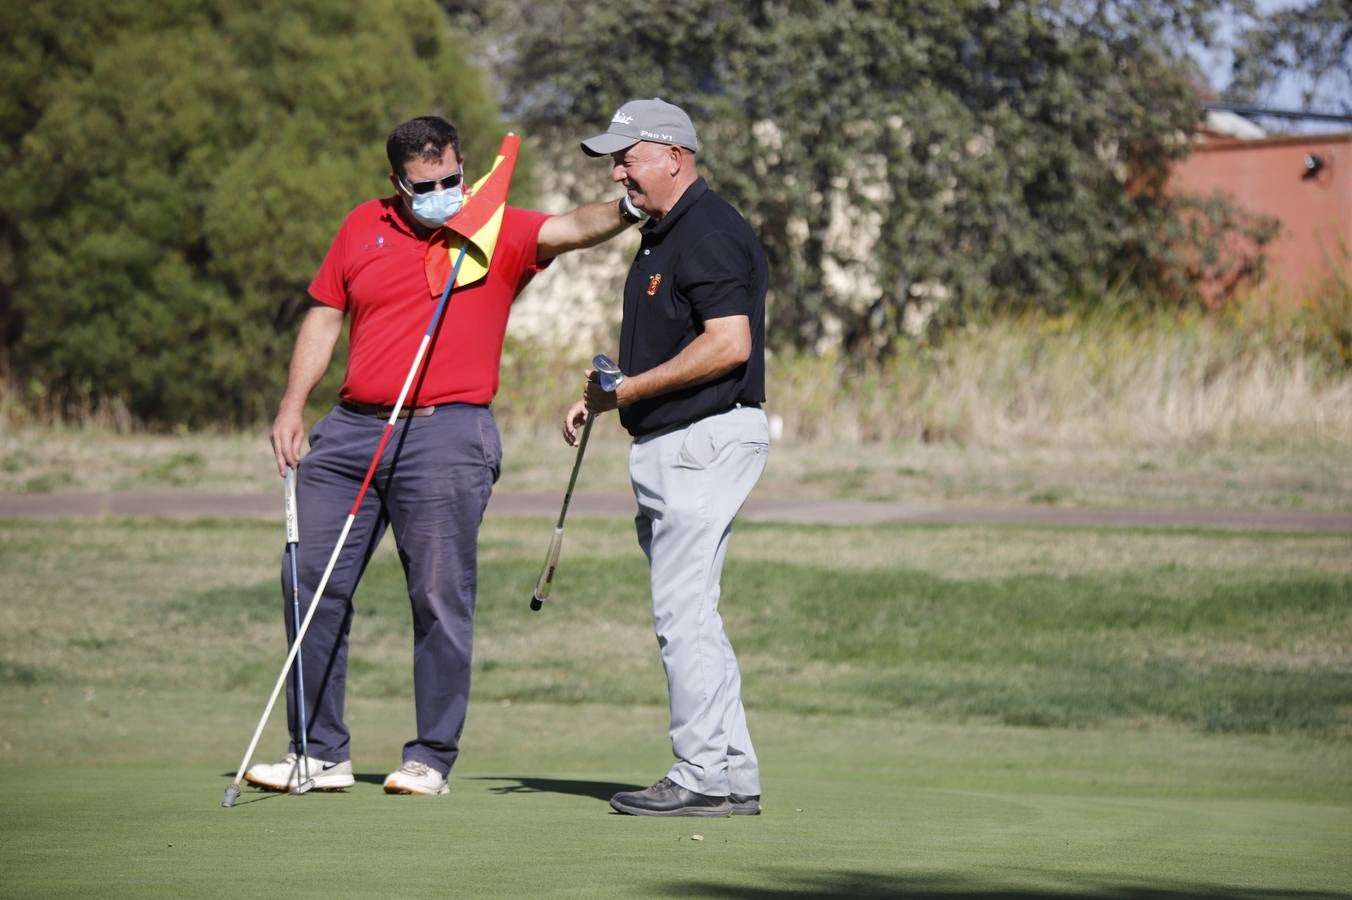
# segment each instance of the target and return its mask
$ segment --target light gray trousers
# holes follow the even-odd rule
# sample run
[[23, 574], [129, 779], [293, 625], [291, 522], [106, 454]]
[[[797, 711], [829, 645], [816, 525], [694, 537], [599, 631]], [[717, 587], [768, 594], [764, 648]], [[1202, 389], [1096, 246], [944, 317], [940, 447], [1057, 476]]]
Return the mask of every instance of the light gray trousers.
[[760, 793], [759, 767], [746, 724], [738, 663], [719, 614], [720, 578], [734, 519], [762, 473], [768, 460], [768, 420], [761, 409], [739, 407], [680, 428], [635, 439], [630, 451], [630, 475], [638, 506], [636, 525], [638, 540], [649, 561], [654, 625], [668, 684], [672, 751], [677, 760], [666, 777], [689, 790], [711, 796]]

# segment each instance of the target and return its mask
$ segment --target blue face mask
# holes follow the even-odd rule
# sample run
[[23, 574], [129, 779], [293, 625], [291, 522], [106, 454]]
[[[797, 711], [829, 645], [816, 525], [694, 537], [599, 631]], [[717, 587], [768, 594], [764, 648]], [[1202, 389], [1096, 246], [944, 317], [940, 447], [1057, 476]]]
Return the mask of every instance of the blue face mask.
[[458, 185], [443, 190], [411, 195], [411, 209], [414, 216], [420, 223], [431, 228], [438, 228], [442, 226], [461, 209], [464, 200], [462, 187]]

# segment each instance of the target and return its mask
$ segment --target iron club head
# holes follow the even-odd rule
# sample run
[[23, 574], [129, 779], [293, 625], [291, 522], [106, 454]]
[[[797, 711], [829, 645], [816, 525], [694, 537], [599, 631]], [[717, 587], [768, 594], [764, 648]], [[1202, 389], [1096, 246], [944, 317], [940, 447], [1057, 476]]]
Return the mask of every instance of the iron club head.
[[616, 363], [607, 354], [597, 354], [593, 359], [593, 366], [599, 375], [599, 382], [604, 390], [608, 392], [614, 392], [625, 377]]

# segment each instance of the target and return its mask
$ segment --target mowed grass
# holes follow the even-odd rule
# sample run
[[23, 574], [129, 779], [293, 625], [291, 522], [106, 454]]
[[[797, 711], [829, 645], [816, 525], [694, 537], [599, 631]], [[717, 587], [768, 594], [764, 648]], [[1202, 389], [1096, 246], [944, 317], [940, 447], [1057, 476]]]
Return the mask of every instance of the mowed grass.
[[[1352, 736], [1352, 540], [1345, 534], [1295, 536], [1018, 528], [805, 527], [739, 524], [724, 581], [725, 615], [757, 706], [793, 713], [930, 713], [946, 720], [976, 718], [1017, 725], [1083, 727], [1120, 719], [1152, 719], [1206, 731]], [[281, 653], [278, 529], [262, 523], [169, 524], [130, 521], [102, 524], [0, 523], [9, 596], [0, 623], [0, 669], [7, 684], [156, 687], [171, 683], [207, 690], [267, 692]], [[665, 704], [646, 602], [647, 572], [628, 523], [617, 519], [570, 522], [554, 600], [542, 614], [528, 611], [528, 601], [549, 531], [537, 521], [491, 520], [482, 535], [475, 697], [516, 702]], [[410, 614], [392, 541], [386, 541], [358, 593], [352, 665], [354, 689], [367, 696], [408, 696]]]
[[[247, 791], [232, 811], [218, 805], [259, 703], [238, 696], [203, 705], [187, 692], [170, 690], [138, 697], [120, 693], [86, 703], [54, 697], [38, 729], [65, 732], [63, 747], [31, 764], [0, 766], [6, 813], [0, 820], [5, 896], [572, 896], [806, 897], [810, 896], [1077, 897], [1347, 897], [1347, 759], [1329, 744], [1281, 737], [1221, 736], [1129, 729], [1049, 730], [883, 718], [752, 713], [766, 767], [764, 816], [721, 820], [636, 819], [611, 814], [605, 800], [611, 791], [648, 784], [663, 766], [665, 711], [649, 707], [478, 703], [471, 712], [465, 751], [447, 798], [386, 798], [377, 782], [394, 765], [409, 724], [406, 704], [361, 700], [349, 710], [357, 741], [357, 786], [347, 794], [287, 796]], [[114, 759], [96, 762], [70, 739], [109, 723], [91, 707], [114, 709], [129, 735], [111, 739]]]
[[[1000, 444], [992, 446], [915, 442], [856, 445], [834, 439], [829, 431], [810, 441], [789, 438], [775, 443], [769, 468], [756, 490], [755, 499], [890, 501], [921, 505], [972, 506], [1048, 505], [1166, 510], [1245, 510], [1343, 512], [1352, 510], [1352, 476], [1347, 445], [1272, 444], [1254, 447], [1205, 442], [1181, 446]], [[29, 425], [0, 430], [0, 494], [27, 495], [102, 492], [186, 490], [233, 494], [275, 494], [279, 486], [265, 427], [232, 433], [121, 434], [91, 426], [43, 427]], [[505, 451], [500, 490], [559, 492], [565, 483], [573, 452], [563, 444], [554, 421], [531, 429], [509, 411], [500, 411]], [[612, 415], [597, 421], [578, 485], [580, 492], [628, 494], [627, 452], [629, 439]], [[571, 397], [561, 391], [555, 404], [561, 415]], [[310, 412], [311, 425], [328, 410], [321, 404]]]
[[[853, 896], [1347, 896], [1352, 876], [1352, 537], [1156, 531], [738, 525], [725, 579], [723, 612], [743, 665], [747, 703], [765, 768], [767, 815], [755, 820], [640, 820], [608, 814], [609, 792], [654, 781], [667, 767], [664, 684], [646, 606], [646, 572], [626, 521], [572, 521], [552, 602], [539, 614], [526, 608], [551, 523], [500, 518], [484, 527], [473, 706], [451, 797], [433, 801], [383, 797], [377, 785], [412, 732], [409, 615], [396, 555], [382, 547], [358, 596], [348, 693], [359, 784], [350, 794], [295, 798], [247, 792], [232, 812], [218, 805], [281, 664], [280, 527], [237, 522], [0, 522], [0, 798], [0, 896], [284, 894], [288, 895]], [[284, 742], [276, 711], [258, 757], [278, 757]]]

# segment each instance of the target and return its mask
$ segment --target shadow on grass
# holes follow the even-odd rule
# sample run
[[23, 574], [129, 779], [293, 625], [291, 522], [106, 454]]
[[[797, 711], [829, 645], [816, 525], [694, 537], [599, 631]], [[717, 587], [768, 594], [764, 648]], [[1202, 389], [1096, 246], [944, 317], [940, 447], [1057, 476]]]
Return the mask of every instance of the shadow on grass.
[[259, 791], [253, 791], [246, 793], [241, 793], [239, 797], [234, 804], [234, 807], [243, 807], [257, 802], [291, 796], [283, 792]]
[[[245, 783], [241, 783], [239, 795], [233, 805], [237, 807], [275, 798], [291, 796], [286, 792], [260, 789]], [[223, 777], [233, 779], [235, 772], [223, 773]]]
[[515, 782], [490, 789], [493, 793], [501, 795], [528, 793], [554, 793], [587, 797], [607, 801], [616, 793], [624, 791], [640, 790], [645, 786], [622, 783], [554, 779], [513, 776], [480, 776], [468, 780]]
[[774, 886], [755, 887], [704, 881], [688, 881], [669, 885], [662, 893], [672, 896], [697, 896], [746, 900], [820, 897], [843, 898], [903, 897], [942, 900], [1035, 900], [1039, 898], [1083, 898], [1097, 900], [1164, 900], [1169, 897], [1187, 900], [1282, 900], [1348, 900], [1352, 894], [1310, 890], [1238, 887], [1163, 881], [1152, 884], [1112, 884], [1066, 873], [1045, 872], [1047, 879], [1064, 881], [1064, 887], [1054, 889], [1003, 887], [964, 879], [943, 873], [882, 873], [845, 871], [804, 876], [795, 884], [787, 884], [776, 875]]

